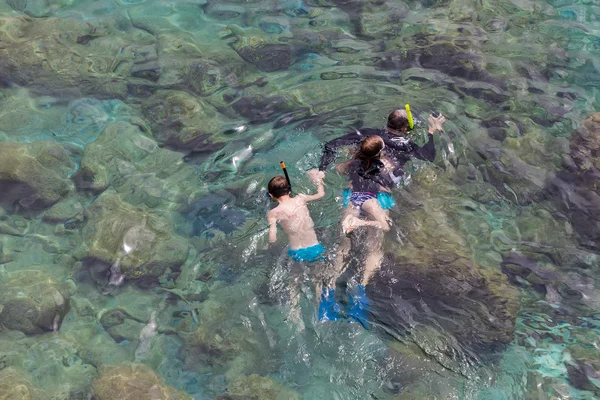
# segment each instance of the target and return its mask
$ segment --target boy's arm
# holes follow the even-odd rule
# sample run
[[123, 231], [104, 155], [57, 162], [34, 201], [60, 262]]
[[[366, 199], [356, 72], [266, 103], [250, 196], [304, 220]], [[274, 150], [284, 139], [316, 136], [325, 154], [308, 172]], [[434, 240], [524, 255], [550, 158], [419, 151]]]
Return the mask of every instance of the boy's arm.
[[275, 215], [271, 212], [267, 213], [267, 218], [269, 226], [269, 242], [272, 243], [276, 242], [277, 236], [277, 219]]
[[312, 170], [308, 172], [310, 180], [317, 186], [317, 193], [313, 195], [301, 194], [302, 198], [307, 202], [317, 200], [324, 197], [325, 193], [323, 180], [324, 178], [324, 172], [317, 170]]

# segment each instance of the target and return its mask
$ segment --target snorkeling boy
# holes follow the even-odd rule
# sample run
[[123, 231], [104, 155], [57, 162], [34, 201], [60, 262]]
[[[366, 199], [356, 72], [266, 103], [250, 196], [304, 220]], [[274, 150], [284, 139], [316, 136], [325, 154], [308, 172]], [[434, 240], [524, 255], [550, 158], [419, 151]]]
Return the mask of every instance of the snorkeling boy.
[[[288, 253], [292, 260], [298, 263], [306, 262], [313, 263], [323, 261], [325, 249], [318, 241], [314, 228], [314, 224], [306, 203], [322, 198], [325, 194], [323, 181], [324, 177], [324, 171], [313, 170], [308, 173], [309, 178], [317, 187], [317, 193], [313, 195], [301, 194], [291, 197], [291, 188], [288, 180], [282, 176], [277, 176], [271, 179], [268, 184], [268, 191], [271, 198], [278, 202], [278, 206], [268, 212], [267, 217], [269, 225], [269, 242], [274, 243], [277, 238], [277, 223], [279, 223], [288, 237], [289, 241]], [[319, 320], [336, 320], [338, 316], [339, 306], [327, 303], [330, 310], [324, 310], [321, 306], [322, 300], [327, 298], [328, 289], [323, 287], [324, 276], [318, 275], [325, 275], [325, 265], [320, 265], [317, 269], [322, 271], [313, 273], [313, 280], [318, 301], [319, 313]], [[293, 310], [298, 311], [296, 306], [298, 300], [295, 285], [290, 285], [290, 293]], [[293, 317], [300, 323], [299, 313]], [[318, 295], [323, 292], [320, 299]]]
[[289, 241], [288, 253], [295, 262], [314, 262], [323, 259], [324, 248], [317, 239], [313, 221], [308, 210], [307, 203], [322, 198], [325, 194], [323, 181], [325, 172], [313, 170], [308, 173], [309, 178], [317, 187], [317, 193], [313, 195], [301, 194], [291, 197], [291, 186], [284, 176], [277, 176], [271, 179], [268, 184], [268, 191], [271, 198], [278, 202], [278, 206], [268, 212], [267, 217], [269, 228], [269, 242], [274, 243], [277, 238], [277, 223], [279, 223], [288, 237]]

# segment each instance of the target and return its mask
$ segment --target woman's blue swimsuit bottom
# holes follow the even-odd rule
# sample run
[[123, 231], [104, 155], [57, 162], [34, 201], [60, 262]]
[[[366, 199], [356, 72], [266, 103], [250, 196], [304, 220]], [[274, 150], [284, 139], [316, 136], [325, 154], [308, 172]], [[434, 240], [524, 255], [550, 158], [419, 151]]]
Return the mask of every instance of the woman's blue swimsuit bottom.
[[[375, 195], [369, 192], [354, 192], [350, 189], [345, 189], [342, 194], [343, 196], [343, 206], [347, 208], [350, 203], [360, 208], [365, 201], [375, 197]], [[393, 208], [395, 205], [395, 201], [391, 193], [385, 192], [380, 192], [376, 194], [376, 197], [378, 201], [383, 210], [387, 210]]]
[[325, 248], [319, 243], [313, 246], [305, 248], [295, 249], [297, 250], [288, 249], [288, 254], [294, 261], [299, 262], [315, 262], [320, 261], [324, 259]]

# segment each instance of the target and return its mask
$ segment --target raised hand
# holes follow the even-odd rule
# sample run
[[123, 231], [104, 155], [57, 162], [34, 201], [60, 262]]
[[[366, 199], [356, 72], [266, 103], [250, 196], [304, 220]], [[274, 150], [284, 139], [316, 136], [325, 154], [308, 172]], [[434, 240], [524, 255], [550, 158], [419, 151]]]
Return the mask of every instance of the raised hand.
[[325, 176], [325, 175], [324, 171], [319, 171], [318, 169], [309, 170], [307, 174], [309, 178], [314, 184], [317, 184], [323, 180]]
[[438, 116], [434, 116], [432, 113], [428, 118], [429, 128], [429, 134], [433, 134], [436, 130], [442, 132], [443, 130], [443, 123], [444, 123], [446, 119], [443, 115], [439, 114]]

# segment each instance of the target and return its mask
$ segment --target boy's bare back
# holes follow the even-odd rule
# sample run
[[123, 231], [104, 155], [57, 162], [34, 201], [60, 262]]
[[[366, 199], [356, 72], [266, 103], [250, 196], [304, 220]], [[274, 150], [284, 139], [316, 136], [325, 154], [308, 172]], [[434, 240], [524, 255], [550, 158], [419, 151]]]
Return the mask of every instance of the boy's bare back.
[[276, 220], [281, 226], [289, 239], [289, 246], [291, 250], [310, 247], [318, 244], [317, 236], [314, 230], [314, 224], [310, 214], [303, 194], [299, 194], [275, 208], [268, 213], [268, 218]]
[[276, 224], [279, 223], [289, 238], [289, 248], [293, 250], [310, 247], [319, 244], [314, 228], [314, 224], [307, 206], [307, 202], [319, 199], [324, 196], [323, 173], [319, 171], [310, 171], [309, 176], [313, 182], [317, 185], [318, 190], [315, 195], [298, 194], [295, 198], [288, 195], [278, 198], [279, 205], [268, 212], [267, 216], [270, 228], [269, 241], [274, 242], [276, 239]]

